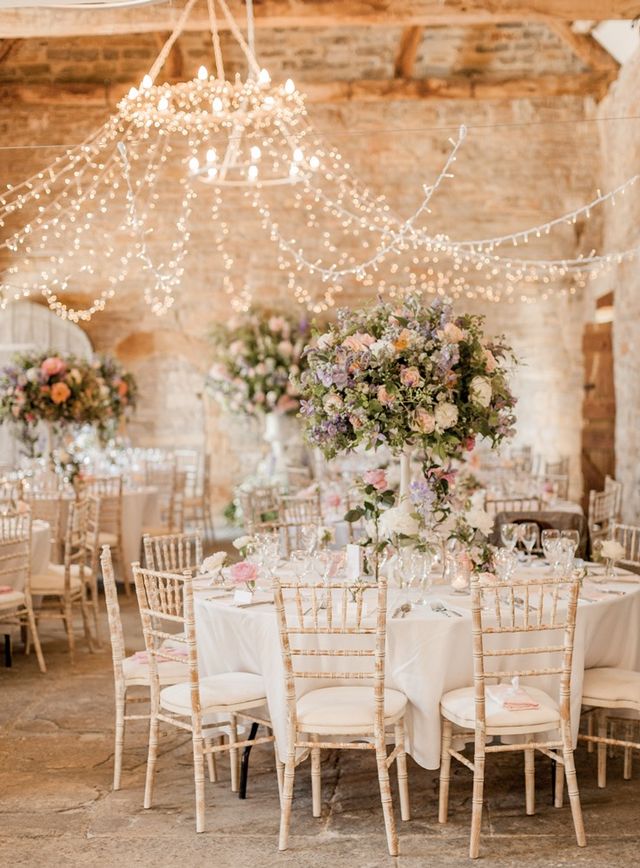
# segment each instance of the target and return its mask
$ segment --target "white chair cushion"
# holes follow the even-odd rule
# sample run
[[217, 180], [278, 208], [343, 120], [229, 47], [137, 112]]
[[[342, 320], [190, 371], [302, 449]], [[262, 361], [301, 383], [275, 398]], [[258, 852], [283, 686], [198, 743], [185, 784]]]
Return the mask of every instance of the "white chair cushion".
[[[201, 678], [199, 682], [201, 705], [203, 715], [218, 708], [258, 705], [263, 704], [266, 700], [265, 688], [262, 676], [244, 672], [233, 672]], [[191, 715], [191, 705], [190, 684], [176, 684], [161, 690], [160, 703], [164, 709], [183, 715]]]
[[[148, 662], [137, 658], [134, 654], [124, 660], [122, 664], [125, 681], [129, 684], [144, 685], [150, 683], [150, 667]], [[159, 680], [162, 685], [169, 685], [189, 679], [189, 663], [165, 660], [158, 663]]]
[[583, 685], [583, 696], [582, 701], [584, 705], [590, 705], [607, 707], [636, 708], [640, 709], [640, 672], [614, 668], [594, 668], [585, 671]]
[[[346, 686], [341, 686], [315, 689], [303, 695], [297, 702], [298, 725], [308, 731], [319, 732], [350, 733], [369, 732], [373, 730], [375, 712], [374, 691], [372, 686]], [[385, 720], [393, 721], [401, 717], [404, 712], [407, 702], [406, 696], [398, 690], [387, 688], [384, 691], [384, 704]]]
[[[46, 573], [32, 576], [31, 581], [31, 591], [33, 595], [60, 593], [64, 593], [65, 570], [64, 565], [58, 564], [49, 564]], [[79, 577], [80, 567], [77, 563], [70, 565], [70, 588], [72, 592], [81, 590], [82, 583]], [[89, 577], [90, 571], [85, 568], [85, 577]]]
[[[508, 710], [487, 695], [485, 709], [486, 726], [491, 729], [501, 728], [528, 731], [554, 729], [560, 724], [560, 712], [557, 702], [545, 692], [537, 688], [526, 685], [525, 690], [539, 705], [538, 709]], [[475, 730], [475, 695], [473, 686], [450, 691], [441, 697], [441, 712], [445, 718], [466, 729]]]
[[24, 604], [25, 602], [25, 594], [19, 591], [9, 591], [0, 593], [0, 609], [13, 609]]

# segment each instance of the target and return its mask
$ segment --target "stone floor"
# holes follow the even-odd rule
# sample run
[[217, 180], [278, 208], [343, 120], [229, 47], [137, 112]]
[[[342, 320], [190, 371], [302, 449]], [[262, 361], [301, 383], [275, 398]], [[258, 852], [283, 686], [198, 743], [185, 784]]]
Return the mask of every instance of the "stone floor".
[[[323, 763], [323, 818], [311, 817], [309, 767], [303, 764], [297, 776], [290, 848], [284, 855], [276, 851], [279, 810], [271, 746], [258, 747], [252, 756], [248, 799], [242, 803], [229, 789], [228, 766], [220, 762], [220, 782], [207, 788], [207, 833], [195, 834], [190, 745], [184, 736], [168, 735], [162, 744], [154, 809], [142, 810], [146, 726], [133, 723], [127, 736], [123, 789], [112, 793], [112, 674], [109, 650], [91, 655], [80, 646], [74, 669], [68, 666], [62, 634], [49, 627], [42, 637], [49, 673], [40, 676], [33, 655], [26, 659], [18, 647], [12, 669], [0, 669], [0, 865], [181, 866], [304, 866], [465, 865], [467, 860], [471, 786], [469, 771], [458, 766], [452, 783], [450, 823], [443, 827], [437, 824], [437, 773], [409, 764], [413, 820], [399, 826], [401, 855], [397, 861], [387, 856], [373, 760], [371, 755], [326, 753]], [[610, 762], [610, 786], [597, 790], [593, 757], [580, 748], [577, 757], [588, 845], [583, 851], [575, 847], [569, 810], [550, 807], [550, 765], [544, 757], [537, 760], [537, 814], [531, 818], [524, 815], [524, 784], [520, 757], [498, 756], [488, 766], [481, 863], [494, 866], [638, 865], [640, 858], [640, 779], [623, 782], [619, 757]], [[123, 616], [129, 646], [141, 647], [133, 599], [123, 602]]]

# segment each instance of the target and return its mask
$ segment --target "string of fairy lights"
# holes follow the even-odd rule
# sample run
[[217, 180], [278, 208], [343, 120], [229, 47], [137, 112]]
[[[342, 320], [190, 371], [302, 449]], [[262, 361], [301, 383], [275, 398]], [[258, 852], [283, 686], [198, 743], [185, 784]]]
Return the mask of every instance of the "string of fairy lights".
[[[193, 81], [157, 85], [157, 76], [196, 2], [189, 0], [176, 26], [146, 77], [119, 102], [116, 113], [79, 145], [67, 149], [46, 168], [0, 194], [0, 249], [11, 258], [0, 278], [0, 304], [41, 294], [55, 314], [72, 321], [89, 320], [123, 290], [136, 286], [153, 314], [163, 315], [174, 306], [184, 284], [189, 259], [203, 250], [220, 261], [216, 274], [236, 311], [248, 310], [253, 301], [247, 266], [257, 258], [262, 273], [279, 273], [294, 299], [314, 314], [328, 310], [344, 290], [358, 286], [392, 298], [410, 289], [456, 298], [528, 302], [576, 293], [615, 265], [637, 259], [640, 245], [604, 254], [595, 250], [565, 258], [522, 258], [519, 249], [554, 232], [589, 220], [596, 209], [614, 203], [640, 181], [640, 173], [574, 210], [532, 227], [493, 237], [461, 240], [430, 230], [431, 203], [454, 177], [453, 168], [468, 134], [461, 125], [434, 183], [424, 186], [418, 207], [408, 219], [397, 215], [386, 200], [359, 181], [339, 149], [326, 143], [309, 122], [303, 97], [291, 79], [276, 85], [255, 56], [251, 2], [247, 4], [247, 39], [223, 0], [216, 0], [248, 64], [248, 77], [230, 80], [225, 73], [214, 0], [208, 0], [215, 70], [213, 75], [202, 65]], [[268, 242], [257, 246], [256, 236]]]

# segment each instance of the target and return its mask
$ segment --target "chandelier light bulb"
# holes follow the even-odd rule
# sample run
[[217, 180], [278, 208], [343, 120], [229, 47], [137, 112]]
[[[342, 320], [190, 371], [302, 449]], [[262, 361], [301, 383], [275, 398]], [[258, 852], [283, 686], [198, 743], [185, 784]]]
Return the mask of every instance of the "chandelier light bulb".
[[223, 103], [220, 97], [216, 96], [212, 102], [212, 109], [214, 113], [218, 113], [222, 112], [223, 108]]
[[217, 169], [218, 168], [212, 167], [208, 169], [207, 174], [207, 178], [211, 180], [215, 179], [217, 175]]
[[209, 148], [206, 153], [206, 159], [208, 164], [216, 162], [217, 158], [217, 153], [215, 148]]
[[150, 75], [146, 74], [142, 80], [140, 90], [146, 90], [152, 87], [153, 83], [152, 79], [151, 79]]
[[310, 157], [309, 161], [309, 165], [312, 170], [316, 170], [318, 169], [320, 165], [320, 161], [317, 156], [314, 155]]
[[262, 68], [258, 76], [258, 84], [264, 86], [269, 85], [271, 78], [268, 72], [265, 68]]
[[163, 96], [164, 97], [161, 97], [158, 103], [158, 110], [162, 112], [162, 111], [166, 111], [169, 105], [169, 101], [168, 101], [167, 97]]
[[189, 159], [189, 168], [192, 174], [198, 173], [199, 168], [199, 162], [198, 157], [194, 156]]
[[288, 95], [294, 94], [295, 89], [295, 85], [292, 79], [290, 78], [286, 80], [284, 87], [284, 92]]
[[257, 179], [259, 170], [257, 166], [252, 164], [249, 167], [247, 175], [250, 181], [254, 181]]
[[133, 87], [131, 87], [128, 93], [128, 98], [130, 99], [134, 99], [138, 96], [138, 92], [137, 88]]
[[254, 162], [260, 159], [261, 155], [261, 149], [257, 146], [255, 145], [251, 147], [250, 152], [251, 158]]
[[293, 152], [293, 160], [296, 162], [302, 162], [304, 158], [304, 155], [302, 149], [298, 147], [296, 147]]
[[197, 76], [199, 80], [204, 81], [208, 79], [209, 75], [207, 68], [203, 64], [198, 68]]

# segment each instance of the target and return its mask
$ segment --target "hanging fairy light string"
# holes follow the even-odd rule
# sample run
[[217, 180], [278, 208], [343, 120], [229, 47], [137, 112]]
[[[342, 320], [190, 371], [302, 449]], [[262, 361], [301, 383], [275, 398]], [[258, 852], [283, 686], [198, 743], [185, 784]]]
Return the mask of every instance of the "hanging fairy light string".
[[[185, 276], [186, 261], [202, 232], [203, 221], [194, 226], [194, 213], [207, 214], [205, 244], [219, 258], [222, 287], [236, 311], [249, 308], [253, 299], [247, 276], [249, 268], [280, 274], [293, 298], [314, 313], [329, 309], [340, 294], [355, 288], [396, 297], [411, 288], [434, 294], [494, 302], [529, 302], [557, 295], [573, 295], [613, 265], [639, 257], [640, 245], [599, 255], [595, 250], [563, 259], [513, 256], [505, 247], [518, 247], [589, 218], [593, 210], [611, 203], [638, 182], [639, 174], [571, 212], [536, 226], [490, 238], [457, 240], [429, 226], [432, 200], [453, 176], [453, 166], [467, 134], [462, 126], [434, 183], [424, 186], [418, 207], [407, 220], [395, 213], [386, 199], [359, 181], [338, 149], [326, 143], [308, 122], [304, 98], [291, 79], [278, 85], [256, 59], [252, 1], [247, 2], [246, 39], [224, 0], [216, 1], [247, 64], [247, 77], [226, 77], [215, 0], [207, 0], [215, 76], [202, 65], [193, 81], [159, 85], [158, 76], [197, 0], [188, 0], [174, 28], [139, 87], [132, 87], [109, 120], [77, 147], [68, 149], [43, 170], [0, 194], [0, 247], [14, 256], [0, 279], [0, 304], [39, 292], [58, 315], [78, 322], [104, 309], [124, 285], [141, 288], [142, 299], [153, 313], [161, 316], [174, 306]], [[70, 306], [65, 296], [85, 291], [92, 289], [85, 305]], [[256, 229], [267, 243], [255, 245]], [[249, 234], [242, 209], [248, 211]]]

